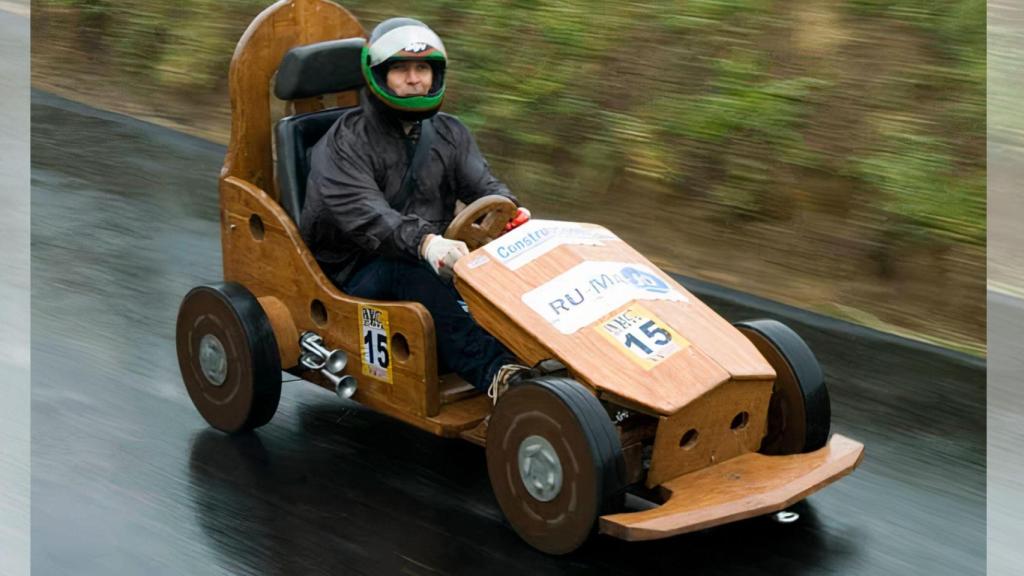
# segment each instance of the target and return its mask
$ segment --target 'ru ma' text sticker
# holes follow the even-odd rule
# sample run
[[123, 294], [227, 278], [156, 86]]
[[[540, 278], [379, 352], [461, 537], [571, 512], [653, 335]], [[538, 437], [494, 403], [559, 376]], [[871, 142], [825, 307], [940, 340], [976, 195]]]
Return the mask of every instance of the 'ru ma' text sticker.
[[688, 303], [689, 299], [676, 289], [655, 270], [643, 264], [601, 261], [584, 261], [520, 297], [526, 305], [564, 334], [571, 334], [601, 318], [631, 301], [643, 301], [660, 300]]

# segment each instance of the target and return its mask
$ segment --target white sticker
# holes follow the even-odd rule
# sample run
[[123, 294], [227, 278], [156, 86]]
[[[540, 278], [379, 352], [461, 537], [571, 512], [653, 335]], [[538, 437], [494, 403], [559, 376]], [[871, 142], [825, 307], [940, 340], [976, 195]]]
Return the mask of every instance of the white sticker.
[[468, 263], [468, 269], [474, 269], [487, 263], [491, 261], [486, 255], [480, 255]]
[[544, 284], [524, 294], [521, 300], [564, 334], [570, 334], [608, 314], [613, 310], [632, 300], [663, 300], [689, 302], [687, 297], [673, 288], [651, 268], [642, 264], [598, 261], [590, 261], [581, 263]]
[[389, 324], [387, 311], [381, 308], [360, 304], [359, 308], [360, 322], [362, 330], [362, 339], [360, 343], [363, 374], [391, 383], [392, 379], [390, 340]]
[[494, 258], [509, 268], [515, 270], [536, 259], [557, 247], [565, 244], [586, 245], [603, 245], [602, 240], [618, 239], [614, 234], [598, 226], [567, 222], [544, 220], [531, 220], [526, 223], [487, 244], [485, 248]]

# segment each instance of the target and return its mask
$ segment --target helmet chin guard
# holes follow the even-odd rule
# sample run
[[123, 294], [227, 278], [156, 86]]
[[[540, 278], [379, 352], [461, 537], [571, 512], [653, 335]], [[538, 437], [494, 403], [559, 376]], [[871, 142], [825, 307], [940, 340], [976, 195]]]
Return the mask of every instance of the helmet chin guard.
[[[361, 66], [369, 92], [402, 120], [415, 121], [433, 116], [440, 109], [445, 91], [446, 51], [442, 41], [432, 30], [420, 21], [409, 18], [392, 18], [381, 23], [373, 30], [369, 41], [363, 48], [361, 56]], [[393, 63], [403, 61], [423, 62], [431, 65], [433, 80], [427, 95], [399, 96], [387, 86], [387, 71]]]

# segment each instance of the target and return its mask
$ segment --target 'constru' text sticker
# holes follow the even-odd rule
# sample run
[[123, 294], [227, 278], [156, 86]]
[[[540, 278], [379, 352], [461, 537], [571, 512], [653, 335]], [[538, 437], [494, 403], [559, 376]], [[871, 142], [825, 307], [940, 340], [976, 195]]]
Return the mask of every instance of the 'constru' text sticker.
[[484, 249], [495, 259], [510, 269], [515, 270], [536, 259], [559, 246], [568, 244], [583, 245], [602, 245], [604, 240], [618, 239], [613, 233], [599, 226], [569, 222], [542, 220], [531, 220], [487, 244]]

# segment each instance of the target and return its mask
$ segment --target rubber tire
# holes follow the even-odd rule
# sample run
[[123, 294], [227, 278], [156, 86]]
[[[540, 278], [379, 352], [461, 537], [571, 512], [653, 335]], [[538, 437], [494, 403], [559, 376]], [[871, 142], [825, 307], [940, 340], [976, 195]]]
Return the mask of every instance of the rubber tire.
[[[242, 432], [260, 427], [270, 421], [277, 409], [281, 390], [281, 365], [275, 336], [268, 318], [256, 298], [243, 285], [228, 282], [194, 287], [183, 299], [177, 319], [176, 344], [180, 370], [188, 393], [198, 411], [213, 428], [230, 433]], [[214, 334], [224, 347], [228, 367], [224, 383], [217, 387], [203, 374], [198, 357], [199, 343], [205, 334]]]
[[[570, 378], [555, 376], [540, 376], [514, 384], [500, 398], [489, 420], [486, 449], [487, 467], [493, 491], [504, 514], [515, 531], [530, 545], [548, 554], [566, 554], [580, 547], [593, 532], [599, 516], [613, 511], [621, 504], [625, 490], [625, 465], [618, 434], [601, 402], [584, 387]], [[551, 502], [539, 502], [525, 490], [518, 468], [518, 446], [529, 435], [540, 435], [554, 446], [563, 467], [563, 483], [560, 493]], [[573, 470], [571, 462], [579, 464]]]
[[767, 432], [759, 451], [765, 454], [777, 455], [810, 452], [824, 447], [828, 442], [831, 417], [830, 399], [823, 372], [815, 356], [804, 340], [785, 324], [772, 319], [757, 319], [734, 324], [758, 349], [775, 370], [777, 374], [769, 409]]

